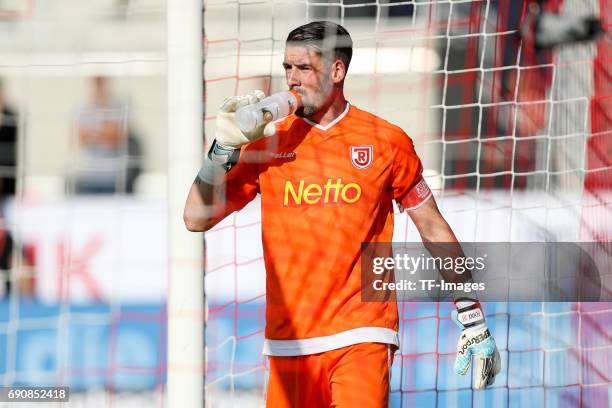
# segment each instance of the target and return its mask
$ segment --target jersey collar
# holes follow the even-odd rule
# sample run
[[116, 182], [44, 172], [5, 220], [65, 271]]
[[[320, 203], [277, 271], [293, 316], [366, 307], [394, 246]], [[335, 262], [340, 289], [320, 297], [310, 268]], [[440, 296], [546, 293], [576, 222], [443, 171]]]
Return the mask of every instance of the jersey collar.
[[331, 122], [324, 126], [323, 126], [312, 121], [306, 118], [303, 118], [304, 121], [310, 125], [320, 130], [325, 131], [329, 130], [332, 127], [340, 121], [346, 116], [348, 112], [350, 107], [350, 104], [347, 100], [346, 106], [343, 112]]

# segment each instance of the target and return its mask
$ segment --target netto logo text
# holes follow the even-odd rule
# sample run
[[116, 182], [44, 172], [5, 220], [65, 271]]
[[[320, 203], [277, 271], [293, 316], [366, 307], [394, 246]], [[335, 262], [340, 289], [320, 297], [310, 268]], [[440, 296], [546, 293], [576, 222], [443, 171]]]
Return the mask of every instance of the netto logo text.
[[300, 180], [297, 187], [290, 181], [285, 181], [283, 206], [296, 205], [310, 205], [336, 203], [346, 203], [351, 204], [356, 202], [361, 198], [362, 192], [361, 186], [356, 183], [343, 183], [341, 178], [333, 179], [329, 178], [325, 184], [320, 184], [312, 183], [306, 184], [304, 180]]

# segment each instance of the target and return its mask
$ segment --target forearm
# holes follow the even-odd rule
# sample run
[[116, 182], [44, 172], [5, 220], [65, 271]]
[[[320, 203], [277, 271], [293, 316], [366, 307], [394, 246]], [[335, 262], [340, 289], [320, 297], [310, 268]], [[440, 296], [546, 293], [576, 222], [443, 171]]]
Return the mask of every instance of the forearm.
[[215, 212], [215, 203], [219, 204], [220, 198], [215, 197], [215, 191], [216, 187], [203, 181], [197, 176], [189, 191], [183, 214], [183, 218], [185, 225], [189, 231], [198, 232], [206, 231], [214, 226]]
[[[454, 260], [465, 257], [463, 250], [451, 228], [440, 212], [433, 196], [423, 205], [417, 209], [409, 213], [417, 229], [426, 248], [430, 253], [432, 257], [442, 259], [451, 258]], [[460, 272], [450, 268], [444, 268], [439, 269], [445, 281], [455, 283], [462, 283], [468, 281], [472, 278], [471, 273], [462, 268]], [[464, 296], [463, 292], [454, 293], [454, 298], [460, 297]], [[459, 265], [459, 262], [453, 261], [451, 265]], [[451, 263], [442, 262], [442, 265], [445, 266]]]
[[[425, 231], [421, 235], [422, 240], [426, 248], [434, 258], [439, 258], [444, 259], [451, 258], [455, 260], [459, 258], [466, 258], [461, 246], [451, 228], [441, 215], [438, 220]], [[468, 281], [472, 278], [470, 271], [463, 271], [460, 273], [451, 268], [442, 268], [439, 270], [446, 282], [461, 283]], [[459, 264], [463, 264], [455, 261], [451, 265]]]
[[[248, 95], [227, 98], [221, 107], [217, 117], [217, 129], [215, 138], [191, 187], [186, 203], [183, 216], [185, 224], [188, 230], [198, 232], [207, 231], [228, 214], [239, 209], [252, 198], [246, 197], [241, 204], [228, 205], [226, 198], [226, 174], [237, 164], [240, 154], [241, 147], [263, 136], [265, 123], [259, 128], [247, 135], [242, 133], [235, 120], [235, 113], [237, 108], [258, 102], [266, 96], [260, 91], [254, 91]], [[252, 191], [253, 197], [256, 193]]]
[[[474, 388], [481, 389], [494, 383], [496, 375], [501, 371], [501, 359], [494, 340], [485, 323], [485, 317], [479, 302], [473, 292], [465, 292], [461, 290], [455, 290], [452, 295], [456, 308], [452, 313], [452, 318], [462, 330], [457, 347], [457, 357], [454, 364], [454, 371], [461, 375], [466, 374], [471, 364], [473, 355], [475, 360], [474, 375]], [[466, 257], [454, 233], [439, 211], [433, 199], [419, 212], [411, 215], [426, 247], [433, 257], [440, 258], [453, 257], [452, 265], [458, 265], [457, 259]], [[461, 283], [471, 280], [471, 272], [462, 270], [458, 271], [448, 268], [441, 268], [440, 272], [445, 280], [455, 283]], [[462, 261], [460, 265], [466, 265]], [[441, 264], [446, 265], [447, 261]]]
[[215, 140], [204, 159], [202, 166], [191, 187], [186, 203], [184, 211], [184, 221], [187, 229], [191, 231], [198, 232], [206, 231], [213, 227], [221, 218], [226, 204], [225, 195], [225, 182], [227, 171], [237, 162], [239, 154], [239, 149], [226, 149], [219, 147]]

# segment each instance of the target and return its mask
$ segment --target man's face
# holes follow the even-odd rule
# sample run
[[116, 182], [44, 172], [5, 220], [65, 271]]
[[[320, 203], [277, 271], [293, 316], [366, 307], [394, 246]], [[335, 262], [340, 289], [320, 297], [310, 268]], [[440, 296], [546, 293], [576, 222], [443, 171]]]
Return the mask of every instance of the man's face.
[[308, 47], [296, 45], [287, 45], [285, 51], [283, 66], [285, 70], [286, 80], [289, 88], [298, 92], [302, 98], [303, 109], [297, 111], [296, 115], [305, 117], [309, 117], [313, 115], [325, 105], [331, 97], [333, 89], [333, 82], [330, 74], [331, 70], [331, 63], [327, 59], [323, 58], [313, 49]]

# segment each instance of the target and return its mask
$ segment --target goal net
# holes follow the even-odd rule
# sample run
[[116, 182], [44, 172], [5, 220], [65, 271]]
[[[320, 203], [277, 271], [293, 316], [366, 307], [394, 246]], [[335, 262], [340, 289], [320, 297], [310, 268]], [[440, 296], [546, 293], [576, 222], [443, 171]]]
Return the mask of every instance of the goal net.
[[[216, 109], [227, 96], [263, 89], [267, 94], [286, 89], [282, 64], [285, 37], [291, 29], [312, 20], [329, 19], [343, 24], [354, 39], [354, 56], [344, 88], [349, 102], [401, 126], [413, 139], [442, 212], [461, 242], [605, 242], [612, 239], [609, 149], [611, 145], [609, 39], [540, 50], [529, 39], [531, 2], [526, 0], [500, 1], [244, 1], [232, 2], [208, 0], [205, 5], [205, 128], [208, 141], [213, 138]], [[399, 303], [401, 348], [396, 354], [392, 374], [391, 406], [609, 406], [612, 389], [610, 372], [612, 305], [608, 303], [499, 302], [485, 305], [487, 320], [502, 354], [503, 370], [492, 388], [477, 392], [472, 389], [471, 376], [457, 377], [452, 369], [458, 331], [449, 319], [451, 303]], [[261, 226], [258, 198], [206, 234], [206, 286], [208, 312], [206, 330], [206, 396], [210, 406], [262, 404], [265, 389], [266, 360], [261, 354], [264, 327], [265, 273], [260, 242]], [[606, 28], [610, 17], [610, 5], [598, 0], [541, 1], [541, 10], [554, 14], [599, 16]], [[394, 241], [418, 242], [419, 237], [407, 214], [396, 213]], [[611, 264], [604, 259], [600, 269], [607, 272]]]
[[134, 406], [164, 406], [166, 377], [166, 303], [168, 252], [166, 174], [167, 123], [165, 1], [66, 0], [4, 0], [0, 2], [0, 387], [69, 386], [70, 402], [50, 402], [41, 406], [125, 407]]
[[[183, 383], [200, 403], [196, 379], [204, 377], [206, 406], [262, 406], [267, 362], [261, 353], [263, 344], [265, 279], [258, 198], [205, 234], [206, 314], [185, 300], [190, 287], [195, 288], [202, 252], [198, 235], [185, 232], [176, 213], [198, 168], [185, 158], [200, 157], [201, 131], [182, 127], [190, 119], [203, 124], [208, 143], [215, 134], [215, 112], [225, 97], [261, 88], [267, 93], [287, 89], [281, 65], [286, 35], [295, 26], [318, 19], [330, 19], [344, 24], [354, 38], [355, 52], [346, 83], [347, 98], [355, 105], [401, 126], [413, 139], [440, 208], [462, 242], [527, 241], [608, 243], [612, 239], [610, 138], [612, 130], [609, 38], [539, 51], [518, 35], [531, 9], [528, 0], [497, 1], [291, 0], [185, 1], [135, 0], [0, 0], [0, 307], [0, 386], [70, 386], [70, 406], [193, 406], [193, 395], [169, 398], [171, 386], [189, 376], [196, 381]], [[484, 307], [502, 355], [503, 370], [492, 389], [474, 392], [469, 377], [451, 373], [458, 330], [450, 323], [448, 303], [399, 303], [401, 344], [392, 371], [392, 406], [610, 406], [612, 303], [486, 303]], [[182, 90], [199, 88], [174, 68], [186, 62], [165, 50], [175, 37], [166, 6], [198, 3], [187, 15], [205, 11], [203, 24], [188, 38], [204, 47], [204, 120]], [[603, 0], [542, 1], [543, 10], [572, 15], [595, 14], [609, 28], [610, 6]], [[397, 212], [394, 241], [416, 242], [420, 238], [406, 214]], [[199, 341], [205, 327], [205, 360], [172, 358]], [[191, 179], [178, 184], [168, 183], [174, 173], [186, 171]], [[169, 270], [176, 274], [182, 286], [170, 285]], [[612, 270], [604, 257], [599, 270]], [[179, 132], [188, 138], [171, 143]], [[184, 326], [167, 323], [178, 318]]]

